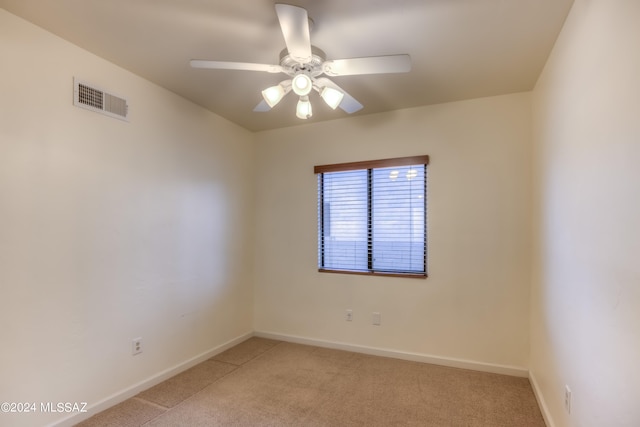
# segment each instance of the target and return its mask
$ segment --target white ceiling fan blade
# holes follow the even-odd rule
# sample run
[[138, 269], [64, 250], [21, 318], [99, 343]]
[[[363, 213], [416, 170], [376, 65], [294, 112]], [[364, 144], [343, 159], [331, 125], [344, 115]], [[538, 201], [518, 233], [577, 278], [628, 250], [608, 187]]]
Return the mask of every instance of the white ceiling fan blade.
[[404, 54], [398, 55], [381, 56], [345, 59], [331, 60], [323, 62], [323, 72], [330, 76], [358, 75], [371, 74], [398, 73], [403, 73], [411, 70], [411, 59], [409, 55]]
[[252, 110], [255, 112], [266, 112], [270, 110], [271, 108], [264, 99], [259, 103], [258, 103], [254, 109]]
[[328, 78], [318, 78], [314, 80], [316, 85], [319, 90], [325, 87], [330, 87], [337, 90], [341, 91], [344, 95], [344, 96], [339, 106], [342, 110], [349, 114], [356, 112], [363, 108], [363, 105], [350, 95], [343, 89], [336, 84]]
[[282, 67], [279, 65], [262, 64], [237, 62], [217, 61], [203, 60], [194, 59], [190, 61], [191, 67], [196, 68], [219, 69], [235, 70], [258, 71], [273, 73], [277, 73], [282, 72]]
[[307, 11], [303, 8], [286, 4], [276, 4], [275, 7], [289, 55], [295, 60], [303, 64], [311, 61], [312, 57], [308, 16]]

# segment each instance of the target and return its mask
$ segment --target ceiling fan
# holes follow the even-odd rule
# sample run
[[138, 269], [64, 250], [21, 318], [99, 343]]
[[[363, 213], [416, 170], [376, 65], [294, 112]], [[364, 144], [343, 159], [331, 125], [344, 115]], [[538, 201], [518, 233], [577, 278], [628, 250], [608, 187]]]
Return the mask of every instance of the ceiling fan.
[[317, 91], [325, 102], [333, 109], [338, 107], [350, 114], [362, 109], [363, 105], [328, 78], [319, 76], [337, 76], [394, 73], [408, 72], [411, 68], [411, 57], [406, 54], [327, 60], [323, 51], [311, 45], [309, 19], [306, 9], [286, 4], [276, 4], [275, 8], [287, 48], [281, 52], [279, 65], [204, 60], [194, 59], [190, 61], [191, 67], [200, 68], [257, 71], [272, 73], [283, 73], [290, 77], [276, 85], [261, 91], [264, 99], [252, 110], [258, 112], [268, 111], [280, 102], [291, 90], [299, 97], [296, 110], [297, 118], [306, 119], [312, 117], [312, 109], [308, 94], [313, 90]]

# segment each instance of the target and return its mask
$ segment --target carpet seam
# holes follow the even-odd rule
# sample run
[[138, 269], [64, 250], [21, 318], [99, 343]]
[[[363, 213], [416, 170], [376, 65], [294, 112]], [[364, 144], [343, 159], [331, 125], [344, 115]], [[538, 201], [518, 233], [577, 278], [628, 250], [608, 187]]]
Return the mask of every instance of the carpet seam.
[[231, 362], [227, 362], [216, 360], [215, 360], [215, 356], [208, 360], [213, 360], [221, 362], [222, 363], [227, 363], [234, 366], [239, 367], [243, 366], [261, 357], [265, 354], [271, 351], [276, 347], [285, 342], [283, 341], [278, 341], [276, 344], [261, 353], [242, 363], [237, 365]]
[[158, 409], [162, 409], [166, 411], [170, 409], [170, 408], [152, 401], [136, 396], [134, 396], [129, 399], [134, 399], [151, 405], [157, 407]]
[[189, 400], [195, 397], [203, 392], [207, 389], [228, 376], [233, 373], [237, 371], [243, 366], [256, 359], [268, 352], [279, 345], [283, 343], [283, 341], [278, 341], [278, 343], [268, 349], [260, 354], [256, 356], [244, 363], [240, 365], [236, 365], [232, 363], [219, 361], [218, 360], [208, 359], [219, 363], [224, 363], [233, 367], [234, 369], [225, 374], [206, 386], [199, 390], [195, 393], [173, 406], [167, 409], [164, 413], [160, 414], [152, 419], [141, 425], [140, 427], [147, 425], [153, 421], [157, 418], [164, 415], [169, 412], [179, 407]]
[[235, 372], [248, 363], [258, 358], [264, 354], [268, 352], [283, 342], [279, 340], [279, 342], [265, 351], [242, 364], [238, 365], [228, 362], [217, 360], [213, 358], [207, 360], [201, 363], [208, 361], [213, 361], [217, 363], [222, 363], [233, 367], [233, 369], [197, 391], [190, 396], [177, 403], [176, 405], [167, 408], [167, 412], [176, 408], [181, 405], [188, 400], [194, 397], [202, 392], [207, 388], [215, 384], [229, 375]]

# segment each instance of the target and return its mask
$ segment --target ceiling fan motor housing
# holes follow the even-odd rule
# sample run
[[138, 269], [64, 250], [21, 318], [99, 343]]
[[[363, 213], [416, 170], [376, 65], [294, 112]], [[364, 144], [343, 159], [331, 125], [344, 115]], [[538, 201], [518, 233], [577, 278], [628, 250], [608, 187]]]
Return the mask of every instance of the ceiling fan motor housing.
[[326, 59], [325, 53], [320, 49], [314, 46], [311, 46], [312, 52], [312, 59], [305, 63], [301, 63], [293, 59], [286, 48], [281, 51], [280, 56], [280, 65], [282, 68], [284, 73], [288, 75], [293, 76], [300, 72], [304, 72], [311, 77], [316, 77], [324, 72], [322, 66]]

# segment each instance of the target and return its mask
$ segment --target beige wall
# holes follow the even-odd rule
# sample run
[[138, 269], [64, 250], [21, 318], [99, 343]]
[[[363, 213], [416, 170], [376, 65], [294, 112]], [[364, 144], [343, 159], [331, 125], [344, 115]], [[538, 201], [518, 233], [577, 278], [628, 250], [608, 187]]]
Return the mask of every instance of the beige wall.
[[[531, 371], [544, 399], [553, 424], [560, 426], [596, 427], [605, 426], [628, 427], [640, 425], [640, 170], [640, 27], [640, 2], [628, 0], [576, 0], [563, 30], [534, 92], [535, 166], [535, 248], [532, 296]], [[563, 405], [565, 383], [572, 389], [572, 412], [568, 416]]]
[[[528, 354], [528, 320], [530, 256], [530, 97], [527, 93], [403, 110], [259, 133], [257, 137], [257, 225], [255, 297], [255, 330], [262, 332], [290, 335], [318, 340], [509, 366], [526, 367]], [[317, 273], [316, 178], [312, 171], [314, 165], [414, 155], [430, 154], [428, 185], [429, 278], [425, 280]], [[371, 326], [371, 313], [381, 312], [382, 326]], [[344, 321], [345, 309], [353, 309], [354, 322]]]
[[[252, 331], [252, 280], [250, 256], [253, 197], [253, 135], [142, 79], [0, 10], [0, 328], [0, 402], [87, 402], [93, 404], [238, 337]], [[73, 75], [128, 98], [131, 110], [129, 123], [72, 106]], [[0, 425], [40, 425], [60, 419], [64, 414], [0, 415]], [[131, 356], [131, 338], [143, 336], [144, 353]]]

